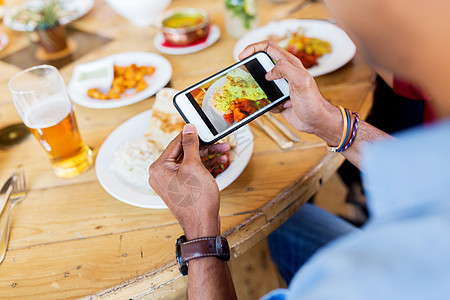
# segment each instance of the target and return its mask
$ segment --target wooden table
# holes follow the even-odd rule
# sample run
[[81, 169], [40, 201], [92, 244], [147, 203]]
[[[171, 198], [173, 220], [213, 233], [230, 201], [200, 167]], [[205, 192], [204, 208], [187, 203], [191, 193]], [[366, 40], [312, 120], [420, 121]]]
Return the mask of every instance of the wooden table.
[[[2, 183], [15, 168], [25, 168], [29, 190], [28, 196], [15, 210], [9, 247], [5, 260], [0, 266], [0, 298], [69, 298], [87, 296], [120, 298], [138, 297], [165, 298], [173, 291], [186, 285], [186, 281], [178, 272], [174, 255], [174, 241], [183, 232], [170, 211], [138, 208], [118, 201], [107, 193], [98, 182], [94, 168], [73, 179], [58, 178], [52, 172], [47, 157], [34, 138], [30, 137], [24, 142], [12, 148], [0, 151], [0, 179]], [[344, 159], [341, 155], [327, 152], [324, 142], [317, 137], [300, 133], [301, 142], [289, 151], [283, 151], [256, 126], [251, 125], [255, 144], [253, 155], [247, 167], [238, 179], [221, 193], [221, 208], [222, 232], [227, 236], [235, 258], [243, 253], [289, 218], [335, 171]], [[128, 51], [149, 51], [158, 53], [152, 42], [157, 30], [151, 27], [135, 27], [114, 12], [104, 1], [99, 0], [88, 14], [70, 25], [78, 29], [109, 37], [112, 41], [92, 51], [60, 70], [67, 83], [75, 64], [91, 61], [111, 54]], [[207, 49], [197, 53], [179, 56], [160, 54], [168, 59], [173, 67], [172, 87], [181, 89], [233, 63], [232, 50], [236, 41], [225, 34], [223, 1], [174, 0], [170, 7], [189, 6], [208, 8], [212, 21], [220, 27], [222, 34], [219, 41]], [[365, 118], [371, 106], [373, 79], [372, 71], [358, 53], [351, 62], [336, 72], [316, 78], [322, 92], [329, 101], [359, 112]], [[135, 115], [152, 107], [154, 97], [123, 108], [99, 110], [75, 106], [77, 117], [83, 140], [91, 147], [96, 155], [105, 138], [120, 124]], [[0, 60], [0, 128], [21, 121], [13, 105], [7, 86], [8, 80], [21, 69]], [[260, 24], [266, 24], [296, 5], [295, 1], [277, 5], [265, 0], [260, 0]], [[10, 44], [0, 54], [0, 59], [28, 45], [26, 34], [10, 31], [2, 24], [1, 30], [9, 32]], [[314, 4], [291, 16], [306, 18], [322, 18], [330, 16], [322, 4]]]

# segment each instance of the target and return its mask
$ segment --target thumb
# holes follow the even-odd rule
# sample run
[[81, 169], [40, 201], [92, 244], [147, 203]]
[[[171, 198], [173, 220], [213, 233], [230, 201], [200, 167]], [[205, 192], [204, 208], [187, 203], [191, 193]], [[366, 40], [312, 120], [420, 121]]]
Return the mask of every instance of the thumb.
[[196, 161], [201, 162], [200, 158], [199, 149], [199, 141], [196, 130], [194, 125], [190, 124], [186, 124], [183, 129], [182, 138], [182, 143], [184, 156], [183, 161]]

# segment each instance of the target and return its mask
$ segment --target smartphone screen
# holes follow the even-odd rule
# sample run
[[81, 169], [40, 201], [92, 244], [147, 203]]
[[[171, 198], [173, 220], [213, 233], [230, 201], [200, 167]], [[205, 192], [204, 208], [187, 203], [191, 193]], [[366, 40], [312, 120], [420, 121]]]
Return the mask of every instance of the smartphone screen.
[[[261, 112], [271, 108], [287, 98], [287, 81], [281, 87], [279, 81], [268, 81], [264, 78], [266, 74], [274, 65], [268, 54], [261, 54], [253, 57], [212, 76], [208, 79], [183, 92], [194, 109], [215, 140], [231, 132], [252, 119]], [[182, 113], [188, 122], [191, 118], [186, 113]], [[212, 142], [203, 139], [199, 132], [201, 139], [206, 142]]]

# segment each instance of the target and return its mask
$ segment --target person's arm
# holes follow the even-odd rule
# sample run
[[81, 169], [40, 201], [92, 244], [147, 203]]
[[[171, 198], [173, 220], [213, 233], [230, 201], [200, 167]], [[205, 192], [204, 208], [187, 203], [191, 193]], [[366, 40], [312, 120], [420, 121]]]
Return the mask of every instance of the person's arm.
[[[183, 132], [172, 141], [157, 161], [152, 164], [149, 169], [149, 182], [152, 187], [160, 196], [179, 222], [184, 231], [187, 241], [202, 237], [212, 237], [220, 235], [220, 222], [219, 213], [220, 199], [218, 186], [214, 179], [202, 163], [201, 156], [199, 152], [199, 140], [194, 126], [189, 124], [184, 127]], [[237, 299], [227, 263], [215, 257], [189, 259], [188, 280], [188, 294], [190, 299]], [[222, 149], [207, 148], [211, 151], [223, 152]]]
[[[323, 98], [313, 78], [296, 57], [274, 43], [269, 41], [265, 41], [248, 46], [238, 57], [242, 59], [251, 55], [259, 51], [265, 51], [276, 61], [276, 65], [266, 76], [266, 80], [272, 80], [284, 78], [289, 82], [290, 96], [290, 100], [284, 103], [281, 109], [278, 109], [288, 122], [298, 130], [317, 135], [330, 145], [335, 146], [339, 144], [342, 137], [343, 125], [342, 115], [339, 109]], [[347, 150], [341, 153], [352, 163], [360, 169], [360, 151], [363, 144], [370, 141], [388, 138], [391, 136], [363, 121], [360, 121], [356, 137], [351, 146]]]
[[214, 257], [208, 257], [210, 258], [194, 259], [189, 262], [188, 295], [189, 299], [237, 299], [234, 288], [231, 276], [227, 263]]

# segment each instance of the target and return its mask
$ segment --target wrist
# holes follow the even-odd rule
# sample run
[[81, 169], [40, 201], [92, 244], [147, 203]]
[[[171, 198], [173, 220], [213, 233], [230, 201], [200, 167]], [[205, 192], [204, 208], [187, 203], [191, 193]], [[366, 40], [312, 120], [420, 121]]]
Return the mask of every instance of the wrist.
[[184, 232], [187, 240], [191, 240], [204, 237], [214, 237], [220, 235], [220, 226], [219, 217], [205, 219], [201, 218], [202, 219], [191, 226], [184, 228]]
[[314, 131], [313, 133], [317, 136], [321, 138], [330, 145], [337, 146], [340, 142], [342, 137], [343, 125], [342, 115], [339, 108], [335, 106], [330, 103], [328, 103], [327, 107], [324, 111], [319, 125], [315, 127]]

